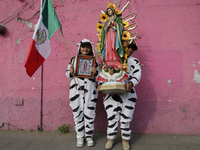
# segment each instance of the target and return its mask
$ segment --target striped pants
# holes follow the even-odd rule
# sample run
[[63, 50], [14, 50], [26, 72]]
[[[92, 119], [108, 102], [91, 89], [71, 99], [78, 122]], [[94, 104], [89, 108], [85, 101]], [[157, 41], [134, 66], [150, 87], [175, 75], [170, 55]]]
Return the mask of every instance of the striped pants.
[[107, 131], [107, 138], [110, 139], [115, 139], [117, 131], [119, 121], [120, 119], [120, 123], [121, 133], [122, 139], [129, 140], [130, 140], [131, 136], [130, 123], [132, 121], [132, 117], [135, 109], [136, 99], [137, 101], [137, 96], [134, 89], [132, 89], [132, 91], [128, 93], [122, 94], [117, 95], [107, 94], [105, 99], [104, 100], [104, 106], [107, 113], [108, 124]]

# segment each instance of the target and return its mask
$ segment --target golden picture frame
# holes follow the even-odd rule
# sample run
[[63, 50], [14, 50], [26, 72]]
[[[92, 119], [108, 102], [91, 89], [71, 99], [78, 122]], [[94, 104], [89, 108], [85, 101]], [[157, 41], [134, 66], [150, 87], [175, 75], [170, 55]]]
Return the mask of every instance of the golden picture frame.
[[92, 78], [94, 77], [94, 73], [91, 70], [93, 66], [94, 68], [95, 64], [95, 57], [86, 55], [78, 55], [77, 58], [76, 68], [75, 72], [75, 76], [79, 77], [88, 78]]

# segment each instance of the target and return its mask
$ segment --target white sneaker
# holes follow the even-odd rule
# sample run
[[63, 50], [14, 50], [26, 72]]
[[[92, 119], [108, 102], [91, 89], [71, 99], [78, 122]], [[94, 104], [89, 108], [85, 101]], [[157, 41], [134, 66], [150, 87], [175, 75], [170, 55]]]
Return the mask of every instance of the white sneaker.
[[83, 147], [84, 145], [84, 138], [77, 138], [77, 147]]
[[94, 146], [94, 142], [92, 138], [91, 137], [87, 137], [89, 138], [86, 138], [87, 144], [87, 146], [91, 146], [89, 147]]

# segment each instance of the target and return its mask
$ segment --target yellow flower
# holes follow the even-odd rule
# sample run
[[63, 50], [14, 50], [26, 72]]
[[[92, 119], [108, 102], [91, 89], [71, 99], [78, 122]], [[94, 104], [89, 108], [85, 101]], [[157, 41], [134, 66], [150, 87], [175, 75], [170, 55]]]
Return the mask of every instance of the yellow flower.
[[112, 7], [112, 8], [116, 9], [116, 5], [111, 3], [107, 6], [107, 8]]
[[98, 46], [99, 51], [101, 51], [101, 43], [98, 43], [97, 48]]
[[96, 26], [96, 30], [100, 32], [101, 32], [101, 31], [103, 27], [104, 26], [100, 23], [99, 22]]
[[129, 23], [126, 21], [122, 21], [124, 29], [125, 28], [129, 26]]
[[127, 54], [124, 54], [124, 58], [127, 59]]
[[124, 50], [125, 53], [127, 53], [128, 49], [128, 47], [125, 47]]
[[100, 20], [104, 22], [106, 22], [108, 18], [107, 15], [102, 13], [100, 16]]
[[127, 44], [126, 43], [122, 43], [124, 44], [122, 45], [124, 50], [128, 49], [127, 48]]
[[101, 34], [102, 33], [98, 34], [97, 35], [99, 39], [100, 42], [101, 40]]
[[122, 46], [123, 46], [124, 53], [127, 53], [128, 49], [126, 42], [125, 44], [124, 42]]
[[127, 68], [127, 64], [125, 62], [123, 65], [123, 68]]
[[127, 63], [124, 62], [123, 64], [123, 68], [125, 68], [127, 73], [129, 73], [129, 71], [127, 67]]
[[128, 31], [124, 31], [122, 35], [122, 40], [126, 40], [125, 41], [129, 40], [130, 36], [130, 33]]
[[120, 14], [123, 13], [117, 9], [115, 10], [118, 16]]

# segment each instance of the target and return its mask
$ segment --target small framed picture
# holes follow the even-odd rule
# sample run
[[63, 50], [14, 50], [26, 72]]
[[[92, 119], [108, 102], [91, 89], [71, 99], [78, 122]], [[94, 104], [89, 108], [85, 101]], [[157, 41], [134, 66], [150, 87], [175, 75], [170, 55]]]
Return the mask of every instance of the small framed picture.
[[75, 72], [75, 76], [80, 77], [89, 78], [93, 78], [94, 75], [92, 71], [91, 72], [91, 68], [95, 66], [95, 57], [91, 56], [83, 55], [78, 55], [77, 60], [76, 68]]

